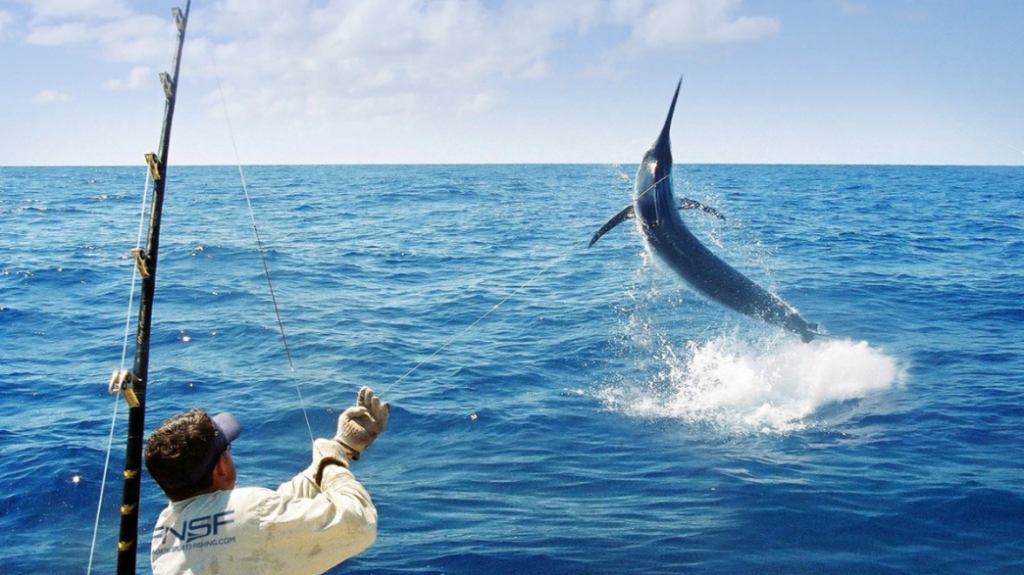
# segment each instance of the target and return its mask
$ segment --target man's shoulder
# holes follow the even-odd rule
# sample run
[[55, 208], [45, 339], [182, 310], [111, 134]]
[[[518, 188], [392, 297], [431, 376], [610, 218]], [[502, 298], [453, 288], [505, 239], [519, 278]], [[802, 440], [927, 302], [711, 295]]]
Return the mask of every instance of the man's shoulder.
[[236, 508], [257, 506], [261, 506], [264, 502], [277, 496], [274, 490], [263, 487], [237, 487], [231, 490], [220, 492], [223, 502], [227, 505]]
[[230, 507], [234, 508], [260, 502], [275, 496], [275, 491], [261, 487], [238, 487], [230, 490], [217, 491], [200, 495], [177, 502], [173, 502], [162, 512], [161, 516], [188, 514], [201, 510], [213, 508], [223, 508]]

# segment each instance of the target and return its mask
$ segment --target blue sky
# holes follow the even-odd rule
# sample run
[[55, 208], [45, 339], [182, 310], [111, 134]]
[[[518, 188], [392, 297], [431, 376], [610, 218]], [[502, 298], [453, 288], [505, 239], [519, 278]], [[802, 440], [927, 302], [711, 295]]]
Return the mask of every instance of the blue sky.
[[[177, 164], [235, 164], [235, 146], [243, 164], [457, 163], [636, 163], [659, 131], [677, 79], [685, 76], [672, 136], [677, 163], [1024, 164], [1024, 2], [1009, 0], [325, 0], [195, 0], [191, 12], [170, 159]], [[157, 147], [163, 100], [157, 73], [170, 69], [174, 40], [171, 0], [0, 0], [0, 165], [132, 165]]]

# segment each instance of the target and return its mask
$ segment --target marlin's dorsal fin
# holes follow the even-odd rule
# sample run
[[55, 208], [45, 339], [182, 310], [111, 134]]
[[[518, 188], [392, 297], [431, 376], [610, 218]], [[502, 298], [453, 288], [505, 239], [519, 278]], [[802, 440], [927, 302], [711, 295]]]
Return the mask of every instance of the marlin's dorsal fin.
[[631, 219], [635, 217], [634, 206], [630, 204], [614, 216], [597, 231], [592, 238], [588, 247], [592, 246], [595, 243], [606, 233], [622, 222]]
[[670, 132], [676, 104], [681, 86], [682, 76], [677, 84], [663, 128], [653, 146], [651, 151], [663, 158], [667, 158], [667, 165], [671, 165], [670, 136]]

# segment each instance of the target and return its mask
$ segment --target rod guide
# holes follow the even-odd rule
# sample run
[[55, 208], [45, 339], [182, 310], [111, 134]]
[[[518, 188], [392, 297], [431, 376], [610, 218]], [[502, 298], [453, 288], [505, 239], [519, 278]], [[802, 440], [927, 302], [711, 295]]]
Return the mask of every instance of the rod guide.
[[119, 394], [123, 395], [130, 408], [134, 408], [140, 405], [138, 398], [133, 389], [134, 384], [142, 380], [133, 375], [130, 370], [122, 369], [113, 372], [108, 386], [108, 390], [111, 395], [115, 395]]

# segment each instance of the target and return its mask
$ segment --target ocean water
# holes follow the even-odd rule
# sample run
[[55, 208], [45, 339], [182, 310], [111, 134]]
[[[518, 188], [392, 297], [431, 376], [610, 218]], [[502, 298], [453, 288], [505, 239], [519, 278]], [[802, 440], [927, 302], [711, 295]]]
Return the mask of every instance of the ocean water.
[[[241, 483], [275, 487], [308, 464], [310, 434], [330, 436], [339, 410], [351, 403], [359, 386], [371, 385], [393, 406], [390, 426], [354, 469], [379, 506], [380, 526], [377, 544], [333, 572], [386, 574], [573, 573], [936, 573], [1024, 573], [1024, 167], [981, 167], [676, 165], [676, 193], [716, 207], [727, 220], [687, 212], [685, 219], [724, 260], [788, 301], [833, 337], [809, 343], [703, 300], [646, 253], [634, 225], [622, 225], [588, 249], [589, 236], [629, 201], [633, 165], [511, 165], [507, 166], [251, 166], [245, 174], [294, 365], [289, 367], [235, 167], [171, 167], [164, 211], [150, 371], [147, 430], [187, 407], [233, 411], [245, 428], [233, 449]], [[116, 549], [126, 411], [106, 390], [109, 373], [121, 365], [145, 173], [143, 168], [0, 168], [0, 573], [86, 573], [99, 509], [93, 572], [112, 572]], [[146, 572], [149, 529], [165, 501], [148, 475], [143, 481], [140, 571]], [[112, 427], [114, 440], [102, 503], [103, 475]]]

